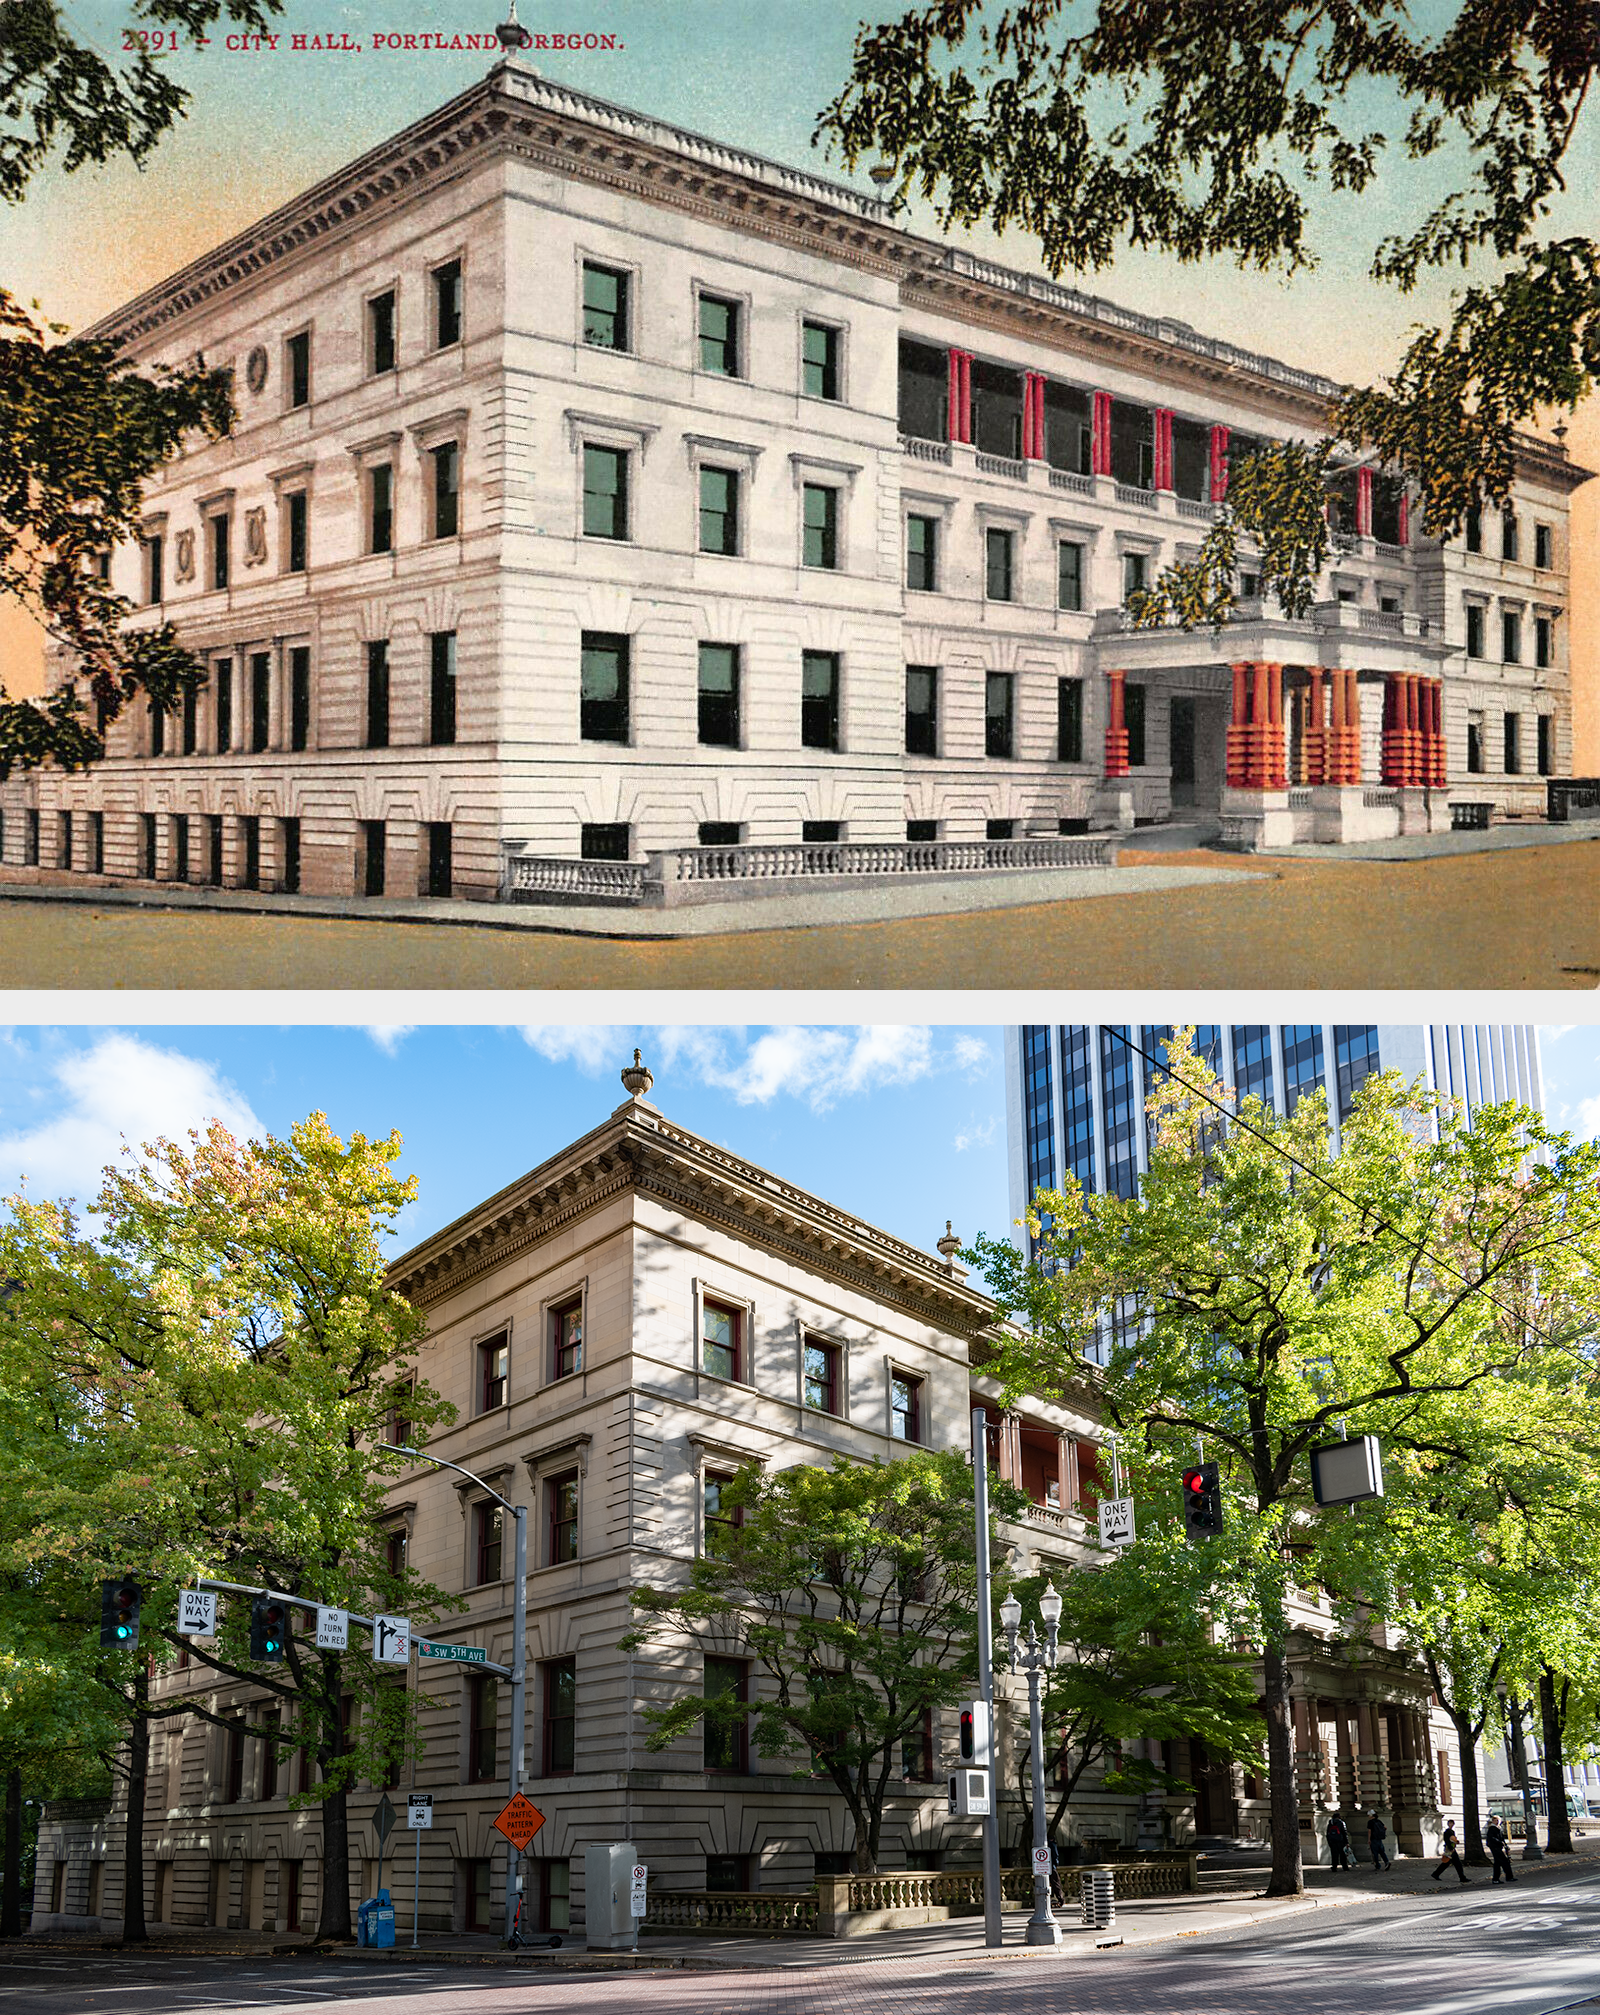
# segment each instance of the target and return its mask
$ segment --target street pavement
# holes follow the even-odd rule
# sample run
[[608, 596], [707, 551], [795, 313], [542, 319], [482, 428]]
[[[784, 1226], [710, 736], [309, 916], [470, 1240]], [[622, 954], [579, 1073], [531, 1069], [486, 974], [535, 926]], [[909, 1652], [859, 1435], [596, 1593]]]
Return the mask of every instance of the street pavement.
[[[896, 1938], [879, 1937], [848, 1948], [784, 1947], [779, 1964], [756, 1952], [745, 1967], [686, 1965], [680, 1952], [647, 1950], [637, 1970], [571, 1970], [535, 1960], [507, 1966], [492, 1952], [473, 1957], [304, 1953], [274, 1958], [261, 1951], [123, 1953], [10, 1945], [0, 1949], [0, 2008], [7, 2015], [76, 2015], [130, 2009], [157, 2015], [242, 2015], [248, 2010], [370, 2011], [384, 2015], [708, 2015], [972, 2015], [1002, 2007], [1014, 2015], [1545, 2015], [1600, 2006], [1600, 1859], [1586, 1853], [1574, 1864], [1548, 1866], [1511, 1888], [1495, 1887], [1480, 1869], [1464, 1889], [1449, 1875], [1436, 1887], [1421, 1867], [1402, 1868], [1399, 1887], [1359, 1873], [1343, 1894], [1319, 1878], [1316, 1895], [1266, 1921], [1099, 1951], [1080, 1937], [1061, 1952], [1025, 1948], [1020, 1915], [1007, 1915], [1004, 1950], [984, 1951], [979, 1926], [959, 1925], [946, 1949], [911, 1952]], [[1190, 1904], [1194, 1926], [1217, 1911], [1214, 1897]], [[1119, 1926], [1139, 1913], [1118, 1908]]]

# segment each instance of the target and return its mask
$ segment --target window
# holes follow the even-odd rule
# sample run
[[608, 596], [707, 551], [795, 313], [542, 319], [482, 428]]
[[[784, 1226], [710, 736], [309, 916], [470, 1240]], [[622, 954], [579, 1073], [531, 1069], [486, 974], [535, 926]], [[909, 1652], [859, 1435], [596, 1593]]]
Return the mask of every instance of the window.
[[311, 705], [310, 647], [292, 647], [289, 653], [290, 673], [290, 747], [294, 752], [308, 749]]
[[550, 1933], [565, 1933], [571, 1928], [570, 1893], [571, 1863], [569, 1859], [540, 1858], [536, 1863], [537, 1873], [538, 1920], [533, 1928]]
[[1521, 615], [1512, 611], [1502, 611], [1502, 657], [1504, 662], [1511, 664], [1521, 663]]
[[1065, 763], [1077, 763], [1083, 761], [1083, 682], [1075, 678], [1059, 678], [1058, 682], [1057, 761]]
[[104, 813], [97, 810], [88, 813], [88, 831], [86, 871], [92, 874], [103, 873], [104, 843]]
[[805, 651], [802, 658], [801, 727], [802, 747], [838, 752], [840, 745], [840, 658], [836, 652]]
[[459, 527], [459, 490], [460, 472], [458, 443], [446, 442], [432, 450], [434, 513], [434, 538], [440, 539], [457, 536]]
[[583, 531], [586, 536], [622, 541], [628, 538], [628, 502], [629, 472], [627, 451], [600, 445], [586, 444], [583, 453]]
[[837, 568], [838, 491], [827, 485], [807, 484], [803, 486], [803, 563], [806, 567], [832, 570]]
[[1123, 555], [1123, 598], [1125, 603], [1132, 595], [1145, 591], [1147, 584], [1147, 554], [1130, 552]]
[[186, 755], [195, 755], [198, 745], [198, 692], [194, 684], [186, 684], [183, 690], [181, 705], [182, 728], [181, 732], [182, 752]]
[[1010, 602], [1014, 597], [1014, 566], [1015, 534], [1008, 530], [991, 527], [985, 533], [986, 595], [988, 599]]
[[240, 817], [239, 824], [243, 855], [243, 871], [240, 885], [249, 890], [260, 890], [260, 818], [256, 815]]
[[934, 756], [938, 755], [938, 668], [931, 666], [906, 666], [906, 702], [905, 749], [908, 754]]
[[706, 1885], [707, 1893], [751, 1894], [749, 1857], [741, 1855], [706, 1855]]
[[1514, 512], [1507, 511], [1502, 514], [1501, 533], [1502, 560], [1514, 562], [1519, 559], [1519, 524]]
[[1466, 550], [1471, 554], [1478, 554], [1482, 552], [1482, 522], [1481, 509], [1477, 506], [1472, 506], [1467, 510], [1464, 533]]
[[916, 819], [906, 821], [906, 839], [908, 843], [918, 843], [935, 842], [939, 837], [939, 821], [934, 819]]
[[1130, 768], [1142, 767], [1146, 761], [1146, 690], [1143, 684], [1125, 683], [1124, 696], [1125, 725], [1128, 739], [1128, 762]]
[[370, 301], [368, 305], [368, 334], [370, 373], [376, 375], [393, 371], [396, 366], [396, 295], [392, 289]]
[[995, 818], [986, 820], [985, 837], [990, 841], [1011, 839], [1015, 837], [1016, 820], [1008, 818]]
[[208, 521], [208, 535], [210, 546], [210, 579], [213, 590], [226, 590], [229, 584], [230, 534], [230, 520], [226, 513], [212, 516]]
[[1058, 609], [1080, 613], [1083, 608], [1084, 568], [1084, 548], [1080, 543], [1062, 540], [1058, 545]]
[[739, 653], [737, 646], [701, 643], [698, 648], [698, 740], [703, 745], [738, 748], [740, 740], [739, 701], [740, 676]]
[[423, 827], [426, 867], [425, 893], [431, 898], [450, 898], [453, 894], [453, 838], [451, 825], [447, 822], [426, 822]]
[[737, 302], [702, 293], [698, 303], [699, 366], [702, 371], [728, 377], [741, 376], [739, 347], [740, 311]]
[[841, 1353], [839, 1345], [809, 1336], [804, 1341], [803, 1362], [804, 1404], [809, 1409], [831, 1415], [839, 1414], [839, 1370]]
[[457, 258], [434, 270], [432, 277], [433, 286], [435, 347], [441, 349], [460, 343], [463, 326], [463, 278], [461, 261]]
[[474, 1539], [474, 1586], [482, 1586], [499, 1582], [502, 1577], [502, 1520], [500, 1506], [485, 1502], [473, 1507]]
[[[172, 878], [180, 882], [188, 882], [190, 867], [189, 832], [189, 817], [179, 813], [172, 818]], [[72, 867], [71, 852], [71, 814], [62, 814], [64, 822], [62, 867]]]
[[68, 811], [57, 812], [57, 851], [59, 868], [69, 871], [73, 868], [73, 842], [72, 813]]
[[1485, 610], [1481, 605], [1468, 602], [1465, 606], [1466, 654], [1471, 659], [1482, 659], [1485, 654]]
[[[140, 814], [140, 876], [149, 879], [154, 879], [155, 830], [153, 814]], [[28, 808], [25, 815], [24, 842], [24, 865], [37, 867], [40, 863], [40, 816], [37, 808]]]
[[741, 845], [743, 838], [743, 829], [738, 822], [704, 821], [697, 824], [697, 845], [701, 847], [729, 847]]
[[1282, 1032], [1285, 1111], [1292, 1116], [1302, 1096], [1322, 1086], [1324, 1079], [1322, 1034], [1320, 1025], [1284, 1025]]
[[472, 1859], [462, 1863], [465, 1881], [467, 1930], [477, 1932], [492, 1932], [502, 1928], [492, 1881], [490, 1860]]
[[302, 1864], [298, 1859], [280, 1862], [280, 1876], [283, 1884], [284, 1906], [284, 1926], [286, 1931], [298, 1931], [301, 1927]]
[[803, 325], [803, 389], [807, 396], [833, 401], [840, 399], [840, 330], [827, 325], [806, 321]]
[[583, 1297], [579, 1295], [551, 1309], [549, 1314], [550, 1342], [549, 1378], [553, 1381], [573, 1375], [583, 1369]]
[[923, 592], [936, 592], [938, 583], [938, 520], [931, 516], [912, 514], [906, 520], [907, 590]]
[[547, 1481], [545, 1490], [548, 1537], [548, 1564], [552, 1565], [576, 1559], [578, 1554], [579, 1479], [577, 1470], [573, 1470]]
[[[385, 1553], [387, 1569], [390, 1575], [399, 1581], [405, 1577], [407, 1562], [407, 1533], [403, 1526], [392, 1531], [386, 1540]], [[391, 1425], [388, 1438], [402, 1445], [409, 1439], [409, 1423], [399, 1419], [391, 1412]], [[397, 1427], [405, 1427], [406, 1433], [397, 1433]]]
[[245, 1729], [243, 1717], [230, 1720], [226, 1731], [224, 1764], [225, 1778], [222, 1803], [233, 1804], [241, 1802], [243, 1794], [243, 1776], [245, 1741]]
[[276, 1708], [264, 1712], [261, 1718], [268, 1737], [262, 1744], [261, 1797], [265, 1802], [275, 1799], [278, 1793], [279, 1757], [277, 1738], [281, 1728], [282, 1710]]
[[920, 1726], [904, 1732], [901, 1737], [900, 1750], [901, 1774], [906, 1780], [927, 1782], [934, 1778], [933, 1712], [930, 1708], [923, 1710]]
[[456, 741], [457, 708], [456, 633], [452, 631], [430, 634], [430, 740], [433, 745], [450, 745]]
[[1472, 774], [1482, 774], [1484, 770], [1484, 714], [1480, 711], [1469, 711], [1467, 718], [1467, 771]]
[[1506, 712], [1503, 717], [1504, 773], [1509, 775], [1520, 774], [1520, 716], [1513, 712]]
[[706, 1472], [703, 1483], [703, 1550], [706, 1558], [726, 1558], [730, 1549], [730, 1536], [743, 1522], [742, 1507], [727, 1504], [725, 1497], [727, 1487], [735, 1480], [731, 1474]]
[[988, 757], [1010, 758], [1014, 752], [1014, 680], [1011, 674], [988, 672], [985, 681], [985, 752]]
[[748, 1768], [748, 1717], [735, 1711], [748, 1701], [748, 1667], [743, 1660], [707, 1657], [704, 1666], [704, 1696], [710, 1708], [704, 1722], [703, 1766], [709, 1771], [744, 1773]]
[[152, 700], [149, 706], [149, 743], [150, 753], [154, 758], [165, 753], [166, 712]]
[[1553, 528], [1547, 524], [1540, 523], [1535, 525], [1535, 567], [1541, 570], [1549, 570], [1554, 566], [1553, 549]]
[[584, 633], [581, 646], [580, 692], [580, 732], [583, 739], [626, 744], [629, 738], [629, 640], [626, 636], [603, 633]]
[[250, 748], [253, 753], [267, 750], [270, 744], [272, 664], [270, 652], [252, 653], [249, 662], [250, 723]]
[[580, 857], [587, 860], [627, 860], [631, 858], [631, 826], [624, 823], [606, 823], [602, 824], [583, 824], [580, 830]]
[[308, 497], [305, 491], [289, 493], [285, 501], [287, 538], [287, 570], [291, 573], [306, 572], [308, 561]]
[[699, 480], [699, 548], [703, 552], [721, 555], [736, 555], [739, 548], [739, 480], [737, 472], [722, 468], [702, 467]]
[[900, 1372], [892, 1372], [890, 1379], [890, 1430], [892, 1437], [911, 1443], [921, 1443], [921, 1398], [922, 1380]]
[[383, 821], [361, 821], [363, 893], [370, 897], [380, 897], [385, 893], [386, 879], [386, 827]]
[[1551, 618], [1537, 615], [1534, 622], [1535, 650], [1535, 665], [1539, 668], [1549, 668], [1553, 662], [1553, 623]]
[[368, 475], [369, 524], [369, 551], [374, 554], [388, 553], [392, 549], [393, 533], [393, 497], [394, 475], [392, 466], [386, 463], [373, 466]]
[[144, 540], [146, 603], [159, 604], [164, 598], [164, 541], [161, 535], [152, 535]]
[[279, 821], [281, 852], [281, 869], [280, 886], [284, 893], [299, 893], [301, 877], [301, 821], [297, 816], [284, 818]]
[[508, 1334], [503, 1331], [479, 1343], [477, 1348], [478, 1366], [478, 1410], [480, 1414], [495, 1410], [505, 1403], [508, 1366]]
[[545, 1776], [569, 1773], [575, 1768], [575, 1659], [545, 1662], [541, 1667], [543, 1716], [543, 1765]]
[[625, 272], [585, 262], [582, 272], [583, 294], [583, 340], [587, 345], [618, 351], [631, 349], [630, 318], [630, 278]]
[[735, 1382], [740, 1378], [743, 1310], [706, 1299], [701, 1304], [701, 1368], [708, 1374]]
[[803, 820], [802, 825], [802, 844], [831, 844], [841, 842], [843, 838], [842, 822], [835, 820]]
[[289, 402], [291, 409], [309, 405], [310, 393], [311, 338], [309, 331], [301, 331], [289, 338], [286, 347]]
[[389, 742], [390, 676], [387, 640], [377, 640], [366, 643], [366, 746], [370, 748], [386, 748]]
[[1536, 747], [1537, 773], [1543, 777], [1553, 774], [1553, 738], [1554, 718], [1547, 714], [1539, 714], [1536, 723]]

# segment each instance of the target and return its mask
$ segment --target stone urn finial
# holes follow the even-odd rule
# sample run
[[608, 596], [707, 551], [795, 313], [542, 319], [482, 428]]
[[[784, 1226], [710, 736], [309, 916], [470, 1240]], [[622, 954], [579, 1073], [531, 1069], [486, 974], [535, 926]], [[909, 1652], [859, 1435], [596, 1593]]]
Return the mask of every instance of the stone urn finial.
[[624, 1068], [620, 1074], [622, 1084], [632, 1099], [638, 1101], [644, 1099], [653, 1085], [653, 1075], [643, 1063], [640, 1049], [635, 1048], [632, 1065]]
[[961, 1238], [953, 1233], [951, 1221], [947, 1219], [946, 1232], [937, 1242], [936, 1248], [948, 1264], [952, 1263], [962, 1244]]

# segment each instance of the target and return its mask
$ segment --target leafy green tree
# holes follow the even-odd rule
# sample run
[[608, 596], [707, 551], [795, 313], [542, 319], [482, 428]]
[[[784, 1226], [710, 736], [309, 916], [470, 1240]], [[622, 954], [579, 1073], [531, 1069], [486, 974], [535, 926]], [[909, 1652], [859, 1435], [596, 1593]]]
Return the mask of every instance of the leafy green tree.
[[[768, 1475], [750, 1466], [722, 1489], [720, 1516], [704, 1557], [694, 1561], [686, 1586], [636, 1588], [630, 1596], [639, 1620], [622, 1647], [642, 1649], [665, 1627], [712, 1657], [747, 1657], [763, 1680], [749, 1704], [726, 1692], [684, 1693], [666, 1706], [647, 1708], [649, 1749], [662, 1750], [703, 1722], [708, 1745], [725, 1745], [741, 1723], [752, 1721], [759, 1754], [801, 1758], [797, 1777], [826, 1777], [843, 1797], [854, 1822], [856, 1869], [869, 1874], [877, 1867], [885, 1802], [909, 1747], [921, 1756], [925, 1715], [972, 1693], [977, 1671], [975, 1520], [971, 1470], [960, 1451], [916, 1450], [899, 1461], [860, 1463], [837, 1457], [831, 1469], [802, 1464]], [[991, 1516], [1020, 1516], [1027, 1499], [1014, 1485], [991, 1484]], [[994, 1576], [997, 1596], [1008, 1582], [1003, 1569]]]
[[[1231, 545], [1238, 529], [1262, 538], [1264, 582], [1292, 613], [1306, 606], [1321, 561], [1322, 464], [1337, 443], [1414, 478], [1431, 531], [1452, 536], [1476, 501], [1509, 495], [1516, 429], [1550, 408], [1571, 409], [1592, 389], [1600, 366], [1600, 248], [1589, 235], [1551, 233], [1570, 158], [1582, 158], [1586, 100], [1600, 54], [1589, 0], [1462, 0], [1425, 18], [1383, 0], [1275, 0], [1198, 10], [1187, 0], [1105, 0], [1078, 17], [1067, 0], [927, 0], [858, 33], [850, 76], [819, 122], [849, 165], [874, 155], [893, 165], [899, 191], [934, 201], [943, 224], [1016, 227], [1036, 240], [1051, 273], [1103, 271], [1124, 245], [1161, 251], [1184, 265], [1218, 257], [1289, 276], [1312, 268], [1308, 192], [1320, 184], [1347, 204], [1381, 193], [1396, 200], [1405, 222], [1372, 244], [1371, 276], [1409, 295], [1430, 270], [1481, 269], [1435, 325], [1418, 326], [1391, 378], [1344, 395], [1329, 413], [1329, 437], [1309, 459], [1279, 445], [1245, 463], [1198, 563], [1172, 569], [1135, 611], [1143, 621], [1222, 621], [1233, 601]], [[1424, 164], [1436, 164], [1453, 186], [1435, 202]], [[1293, 528], [1274, 538], [1275, 513]]]
[[1020, 1333], [1004, 1345], [1000, 1369], [1010, 1392], [1059, 1390], [1106, 1310], [1135, 1311], [1114, 1345], [1104, 1387], [1107, 1420], [1121, 1432], [1141, 1495], [1169, 1494], [1199, 1435], [1222, 1468], [1229, 1509], [1225, 1534], [1207, 1543], [1217, 1583], [1248, 1608], [1262, 1661], [1274, 1863], [1268, 1893], [1298, 1893], [1302, 1880], [1285, 1657], [1290, 1591], [1336, 1580], [1350, 1524], [1384, 1517], [1382, 1505], [1359, 1506], [1354, 1521], [1315, 1514], [1308, 1454], [1347, 1423], [1350, 1434], [1375, 1433], [1391, 1453], [1429, 1446], [1438, 1410], [1527, 1375], [1558, 1385], [1593, 1331], [1600, 1147], [1551, 1132], [1538, 1114], [1513, 1106], [1480, 1107], [1469, 1130], [1450, 1103], [1384, 1072], [1362, 1084], [1334, 1156], [1322, 1092], [1303, 1095], [1288, 1117], [1246, 1097], [1218, 1139], [1216, 1101], [1229, 1102], [1183, 1031], [1168, 1043], [1169, 1070], [1149, 1100], [1154, 1136], [1149, 1172], [1134, 1198], [1085, 1194], [1075, 1183], [1034, 1196], [1028, 1219], [1039, 1257], [984, 1237], [972, 1251], [1001, 1307], [1018, 1315]]
[[[324, 1845], [319, 1935], [349, 1936], [347, 1792], [358, 1777], [386, 1776], [394, 1753], [416, 1743], [406, 1703], [365, 1649], [321, 1650], [303, 1630], [289, 1634], [285, 1667], [250, 1660], [247, 1599], [225, 1601], [215, 1642], [176, 1637], [177, 1589], [201, 1574], [361, 1612], [401, 1612], [423, 1621], [453, 1601], [390, 1556], [383, 1521], [385, 1481], [400, 1460], [379, 1451], [399, 1407], [416, 1437], [453, 1412], [417, 1375], [415, 1355], [424, 1320], [386, 1286], [382, 1242], [415, 1186], [394, 1172], [400, 1139], [342, 1141], [317, 1113], [280, 1139], [238, 1143], [217, 1123], [182, 1147], [160, 1140], [105, 1178], [91, 1239], [68, 1206], [15, 1201], [0, 1234], [0, 1271], [21, 1284], [0, 1315], [7, 1346], [1, 1389], [31, 1431], [3, 1487], [9, 1550], [66, 1612], [82, 1615], [99, 1577], [132, 1570], [146, 1589], [145, 1644], [188, 1645], [194, 1658], [295, 1710], [276, 1725], [252, 1716], [246, 1732], [288, 1754], [302, 1749], [317, 1763], [318, 1781], [297, 1802], [320, 1805]], [[133, 1673], [128, 1891], [132, 1908], [143, 1895], [139, 1856], [149, 1718], [157, 1714], [212, 1715], [189, 1698], [150, 1704]], [[347, 1726], [346, 1695], [366, 1704]]]

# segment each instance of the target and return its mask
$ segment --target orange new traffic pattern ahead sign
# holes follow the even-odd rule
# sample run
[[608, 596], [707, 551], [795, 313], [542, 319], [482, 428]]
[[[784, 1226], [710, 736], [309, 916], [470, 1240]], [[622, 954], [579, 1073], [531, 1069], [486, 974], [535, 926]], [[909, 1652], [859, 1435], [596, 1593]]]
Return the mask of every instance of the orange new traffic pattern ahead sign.
[[508, 1803], [492, 1823], [508, 1838], [520, 1854], [545, 1823], [545, 1816], [524, 1794], [518, 1793]]

